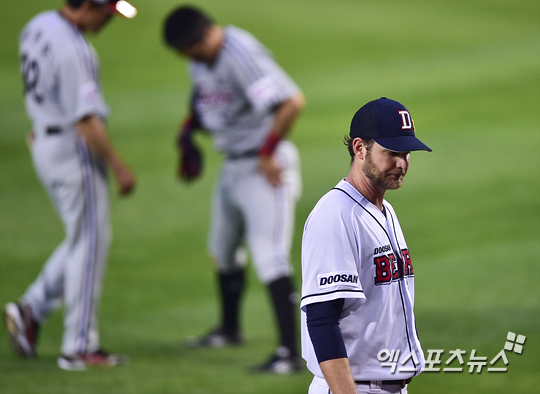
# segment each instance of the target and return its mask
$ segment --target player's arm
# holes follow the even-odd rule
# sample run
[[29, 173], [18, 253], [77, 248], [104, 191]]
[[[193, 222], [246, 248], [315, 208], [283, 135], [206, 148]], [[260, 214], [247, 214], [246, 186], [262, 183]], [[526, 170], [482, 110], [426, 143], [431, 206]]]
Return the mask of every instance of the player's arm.
[[348, 358], [340, 358], [338, 359], [333, 359], [325, 361], [319, 364], [325, 378], [333, 394], [357, 394], [357, 388], [351, 372]]
[[271, 129], [264, 144], [259, 151], [259, 167], [273, 186], [277, 187], [281, 182], [281, 171], [274, 159], [273, 154], [278, 144], [289, 132], [295, 120], [302, 110], [305, 104], [304, 96], [301, 92], [297, 92], [285, 101], [278, 105], [274, 113], [274, 121]]
[[177, 168], [177, 175], [182, 181], [190, 182], [201, 176], [203, 165], [203, 158], [200, 148], [193, 142], [193, 134], [195, 130], [203, 130], [196, 108], [197, 90], [193, 89], [191, 97], [190, 109], [188, 114], [181, 124], [179, 128], [177, 139], [177, 147], [179, 151], [179, 158]]
[[306, 310], [307, 325], [311, 341], [322, 372], [333, 394], [357, 394], [356, 385], [352, 375], [346, 350], [341, 331], [339, 327], [339, 319], [344, 303], [344, 298], [307, 305]]
[[115, 150], [109, 140], [104, 123], [97, 115], [90, 115], [84, 117], [76, 123], [76, 128], [82, 136], [91, 152], [106, 162], [111, 170], [117, 183], [120, 195], [126, 195], [133, 190], [135, 186], [135, 178], [132, 172], [123, 162], [120, 156]]
[[116, 180], [120, 194], [127, 194], [135, 187], [135, 178], [131, 171], [122, 161], [120, 157], [116, 152], [109, 141], [105, 125], [99, 116], [95, 115], [100, 113], [102, 106], [100, 99], [101, 95], [99, 85], [92, 73], [91, 68], [85, 64], [84, 58], [79, 55], [79, 51], [74, 43], [68, 43], [54, 53], [59, 56], [59, 68], [58, 73], [62, 79], [59, 85], [59, 100], [65, 107], [66, 114], [77, 130], [84, 139], [91, 152], [108, 164]]
[[298, 92], [282, 103], [275, 109], [273, 126], [272, 129], [272, 133], [281, 139], [285, 137], [289, 132], [295, 120], [305, 106], [305, 100], [302, 92]]
[[198, 95], [198, 92], [196, 88], [193, 88], [191, 94], [188, 113], [181, 123], [179, 130], [178, 138], [180, 139], [184, 136], [190, 136], [194, 131], [198, 129], [202, 129], [202, 127], [199, 114], [196, 109], [196, 103]]

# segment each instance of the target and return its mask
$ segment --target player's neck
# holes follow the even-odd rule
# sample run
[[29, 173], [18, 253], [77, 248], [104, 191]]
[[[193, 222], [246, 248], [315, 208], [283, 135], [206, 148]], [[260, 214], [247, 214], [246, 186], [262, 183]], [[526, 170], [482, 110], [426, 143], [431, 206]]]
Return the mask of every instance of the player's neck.
[[345, 179], [348, 182], [354, 187], [369, 201], [382, 211], [384, 207], [383, 203], [386, 190], [381, 188], [375, 184], [364, 175], [361, 169], [356, 169], [352, 168], [349, 174]]
[[207, 60], [207, 63], [211, 65], [215, 62], [219, 55], [221, 48], [223, 44], [224, 36], [224, 31], [222, 27], [217, 25], [213, 25], [210, 31], [209, 30], [208, 40], [211, 50], [210, 56]]
[[73, 8], [70, 6], [66, 4], [66, 5], [62, 7], [59, 11], [60, 15], [69, 22], [74, 25], [80, 30], [83, 31], [85, 30], [83, 25], [81, 21], [81, 12], [77, 9]]

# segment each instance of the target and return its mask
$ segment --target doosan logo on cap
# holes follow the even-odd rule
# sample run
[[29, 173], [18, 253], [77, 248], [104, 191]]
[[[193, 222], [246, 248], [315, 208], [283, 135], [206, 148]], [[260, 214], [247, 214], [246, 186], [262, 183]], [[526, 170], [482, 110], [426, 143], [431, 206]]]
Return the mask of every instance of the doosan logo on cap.
[[380, 145], [389, 150], [399, 152], [403, 152], [419, 150], [433, 151], [415, 136], [414, 124], [409, 112], [405, 106], [398, 102], [384, 97], [381, 98], [367, 103], [356, 112], [352, 120], [350, 128], [350, 138], [355, 138], [372, 139]]

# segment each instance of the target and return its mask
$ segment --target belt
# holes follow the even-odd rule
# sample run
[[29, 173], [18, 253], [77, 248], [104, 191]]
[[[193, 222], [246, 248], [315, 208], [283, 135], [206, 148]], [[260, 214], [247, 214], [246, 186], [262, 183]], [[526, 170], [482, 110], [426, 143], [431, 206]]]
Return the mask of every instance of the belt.
[[46, 134], [49, 135], [59, 134], [62, 132], [62, 128], [58, 126], [50, 126], [46, 128]]
[[227, 153], [226, 155], [226, 159], [229, 160], [235, 160], [239, 159], [250, 158], [258, 156], [259, 150], [251, 150], [247, 151], [238, 153]]
[[[400, 385], [402, 389], [403, 388], [412, 381], [412, 377], [407, 379], [401, 380], [394, 380], [380, 381], [380, 384], [385, 385]], [[372, 382], [373, 381], [355, 381], [356, 384], [371, 384]], [[375, 381], [373, 382], [378, 382], [379, 381]]]

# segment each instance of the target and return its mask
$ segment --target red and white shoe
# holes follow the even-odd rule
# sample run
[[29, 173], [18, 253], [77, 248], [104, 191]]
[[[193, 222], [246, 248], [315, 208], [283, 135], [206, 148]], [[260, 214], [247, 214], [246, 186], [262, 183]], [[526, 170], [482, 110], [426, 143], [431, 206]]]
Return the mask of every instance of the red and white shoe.
[[121, 354], [111, 354], [101, 349], [93, 353], [85, 354], [79, 354], [75, 356], [60, 356], [57, 360], [58, 366], [62, 369], [72, 371], [81, 371], [86, 370], [88, 366], [112, 367], [122, 365], [127, 365], [130, 361], [128, 356]]
[[9, 302], [11, 303], [6, 304], [4, 310], [4, 320], [7, 330], [11, 347], [23, 358], [36, 358], [36, 345], [39, 328], [39, 325], [33, 318], [31, 310], [28, 304]]

